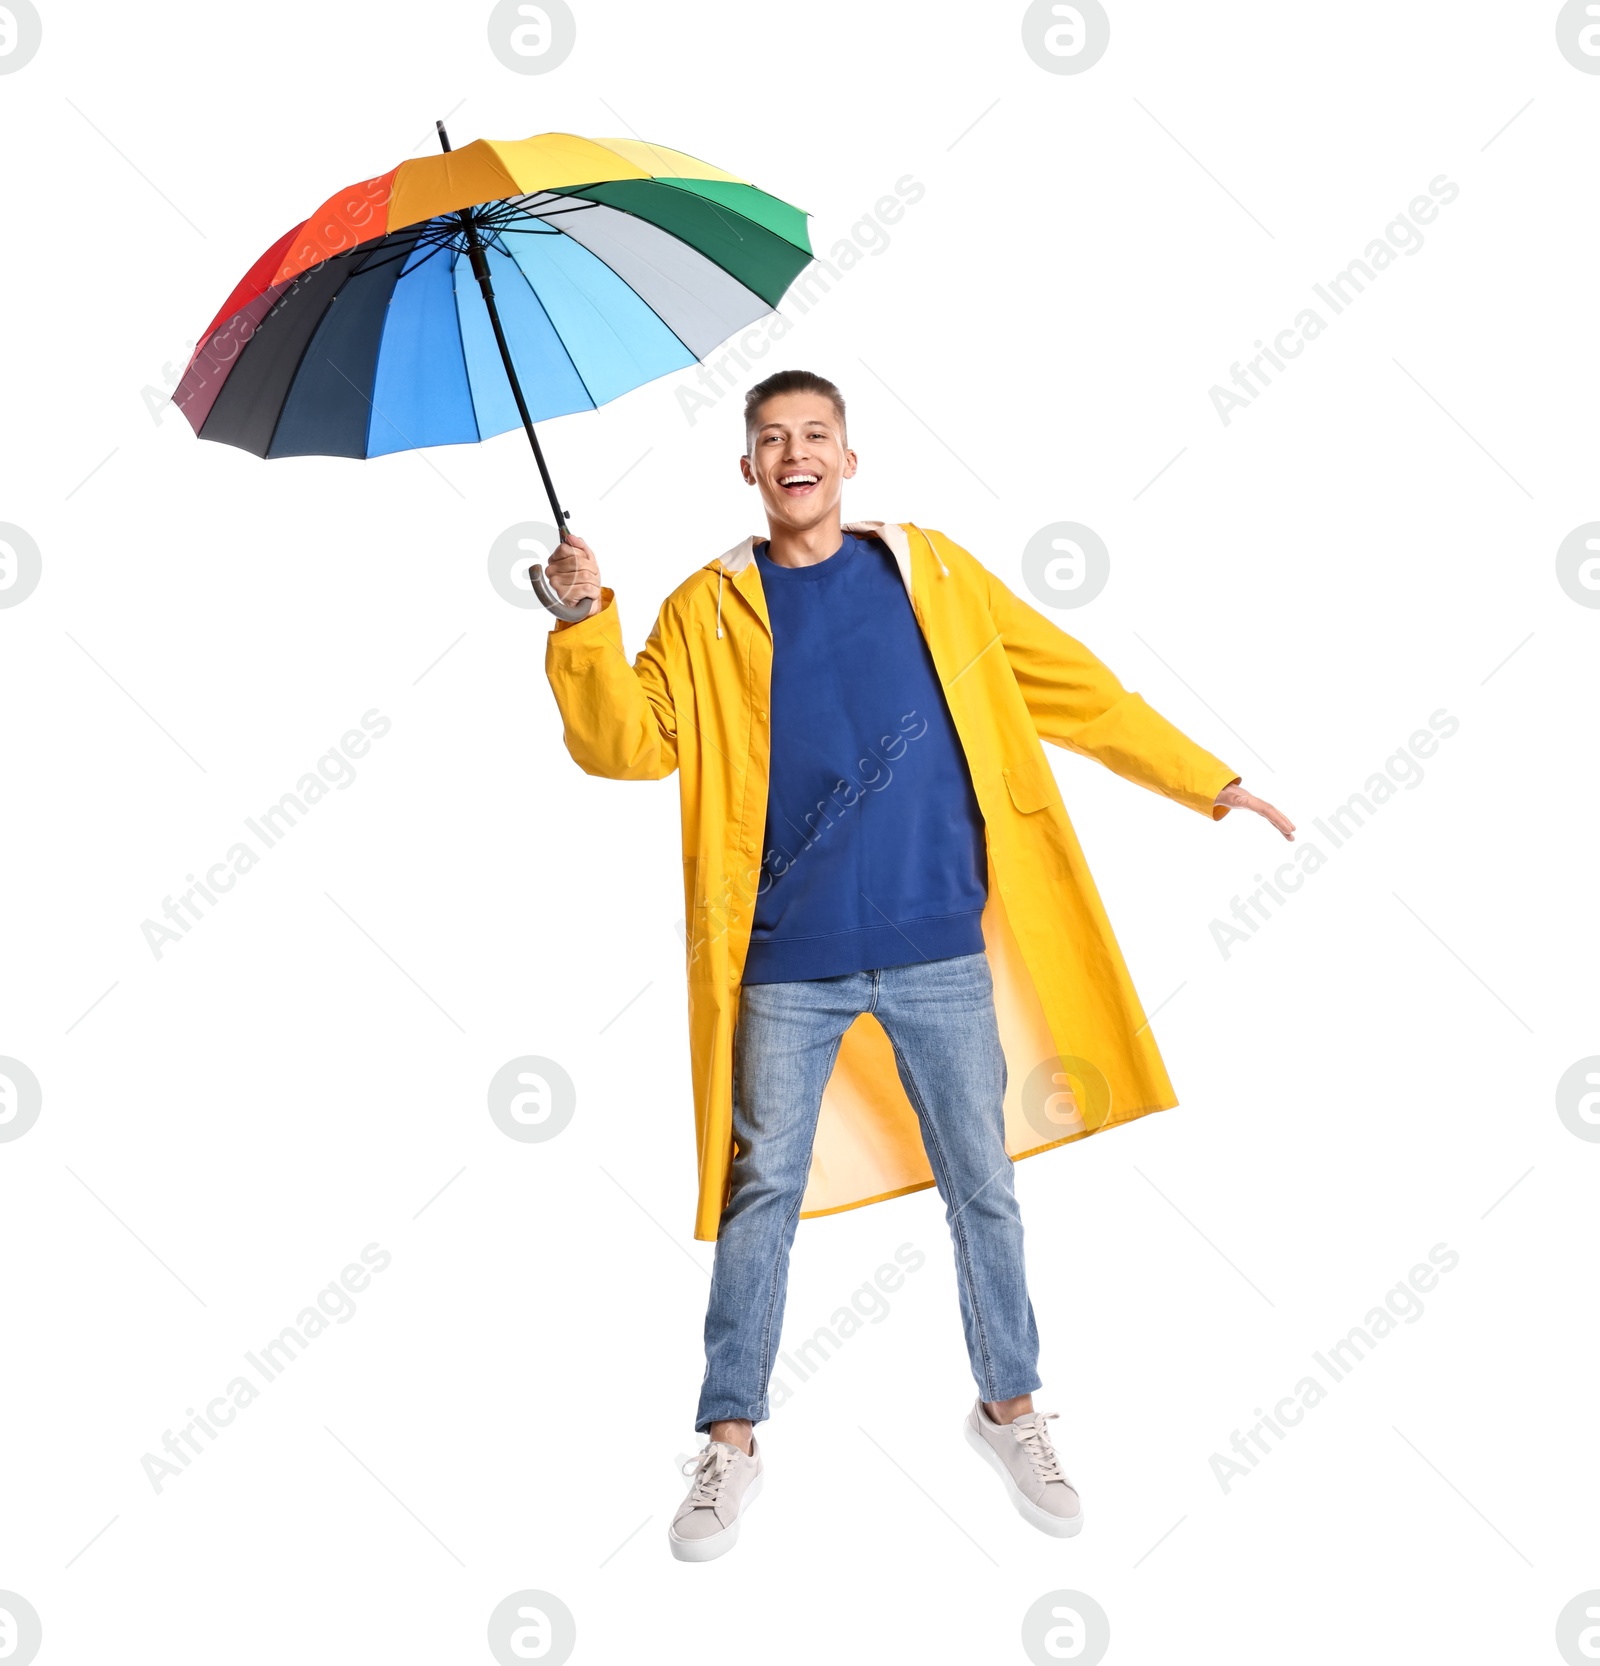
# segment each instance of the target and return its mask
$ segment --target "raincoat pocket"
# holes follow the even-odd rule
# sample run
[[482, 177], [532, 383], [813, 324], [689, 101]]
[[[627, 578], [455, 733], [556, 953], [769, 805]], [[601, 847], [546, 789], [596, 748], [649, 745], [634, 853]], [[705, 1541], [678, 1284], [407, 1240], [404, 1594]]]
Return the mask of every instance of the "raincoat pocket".
[[1034, 759], [1024, 763], [1005, 766], [1002, 773], [1015, 808], [1024, 814], [1062, 803], [1058, 785], [1047, 763], [1041, 759]]
[[685, 938], [688, 976], [692, 982], [715, 980], [727, 962], [730, 932], [738, 925], [740, 911], [732, 889], [722, 878], [720, 866], [700, 856], [684, 858]]

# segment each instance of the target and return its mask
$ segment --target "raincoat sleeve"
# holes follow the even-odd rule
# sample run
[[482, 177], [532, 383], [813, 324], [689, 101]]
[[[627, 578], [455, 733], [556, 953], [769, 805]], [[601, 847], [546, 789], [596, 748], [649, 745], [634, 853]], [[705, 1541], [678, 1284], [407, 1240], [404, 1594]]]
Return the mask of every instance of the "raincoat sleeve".
[[669, 684], [663, 640], [664, 615], [659, 615], [647, 643], [631, 665], [626, 657], [613, 590], [602, 585], [601, 606], [580, 622], [559, 622], [547, 637], [545, 669], [563, 719], [563, 738], [570, 755], [587, 774], [613, 779], [653, 780], [668, 776], [677, 766], [677, 724], [675, 704]]
[[1234, 769], [1190, 739], [1146, 703], [1138, 693], [1125, 690], [1111, 670], [1087, 648], [1017, 596], [996, 576], [980, 568], [987, 583], [990, 609], [1011, 668], [1039, 735], [1047, 741], [1095, 760], [1120, 776], [1219, 821], [1229, 810], [1214, 803], [1220, 789], [1241, 779]]

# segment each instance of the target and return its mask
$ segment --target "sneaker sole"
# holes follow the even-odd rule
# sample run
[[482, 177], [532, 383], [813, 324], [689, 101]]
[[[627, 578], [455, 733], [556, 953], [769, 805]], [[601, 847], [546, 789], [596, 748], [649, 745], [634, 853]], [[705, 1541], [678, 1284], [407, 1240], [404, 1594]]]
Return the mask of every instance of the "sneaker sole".
[[964, 1421], [963, 1432], [967, 1443], [1001, 1478], [1008, 1497], [1020, 1515], [1034, 1527], [1052, 1536], [1064, 1538], [1074, 1536], [1081, 1530], [1083, 1522], [1081, 1499], [1078, 1513], [1071, 1517], [1058, 1517], [1044, 1510], [1024, 1497], [1004, 1464], [978, 1430], [974, 1429], [970, 1421]]
[[742, 1497], [739, 1515], [725, 1528], [718, 1533], [697, 1538], [685, 1538], [678, 1536], [669, 1524], [669, 1547], [674, 1558], [680, 1561], [699, 1563], [717, 1559], [733, 1548], [738, 1538], [740, 1525], [749, 1506], [759, 1494], [764, 1478], [764, 1471], [755, 1477]]

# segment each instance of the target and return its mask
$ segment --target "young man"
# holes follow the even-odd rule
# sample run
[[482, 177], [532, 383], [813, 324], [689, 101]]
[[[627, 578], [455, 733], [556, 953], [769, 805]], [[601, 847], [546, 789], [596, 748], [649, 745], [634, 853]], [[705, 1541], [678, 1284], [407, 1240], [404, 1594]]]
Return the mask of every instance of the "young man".
[[789, 1253], [798, 1220], [937, 1183], [953, 1240], [961, 1315], [978, 1396], [963, 1430], [1029, 1523], [1063, 1538], [1081, 1527], [1081, 1508], [1034, 1402], [1038, 1348], [1012, 1173], [1014, 1159], [1176, 1103], [1038, 741], [1042, 735], [1212, 818], [1247, 807], [1292, 838], [1292, 824], [1241, 788], [1235, 771], [1176, 731], [1089, 654], [946, 538], [913, 526], [841, 522], [842, 483], [857, 473], [838, 388], [810, 372], [782, 371], [749, 390], [742, 476], [761, 496], [769, 529], [700, 569], [665, 601], [646, 646], [630, 666], [593, 551], [573, 535], [551, 556], [546, 572], [563, 600], [593, 599], [589, 615], [551, 630], [545, 659], [571, 755], [588, 774], [649, 780], [680, 771], [692, 1048], [701, 1188], [696, 1237], [717, 1240], [696, 1428], [709, 1436], [668, 1536], [679, 1560], [707, 1561], [730, 1549], [763, 1473], [753, 1426], [769, 1414], [768, 1390], [781, 1335]]

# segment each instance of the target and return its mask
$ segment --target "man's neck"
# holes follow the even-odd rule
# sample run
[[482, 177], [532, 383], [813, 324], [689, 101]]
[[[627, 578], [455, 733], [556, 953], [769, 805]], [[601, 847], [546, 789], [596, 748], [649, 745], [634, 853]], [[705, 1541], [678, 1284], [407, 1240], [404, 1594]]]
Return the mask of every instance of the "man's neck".
[[775, 564], [787, 567], [804, 567], [827, 560], [839, 551], [843, 542], [839, 509], [835, 507], [831, 514], [810, 528], [794, 529], [769, 526], [768, 557]]

